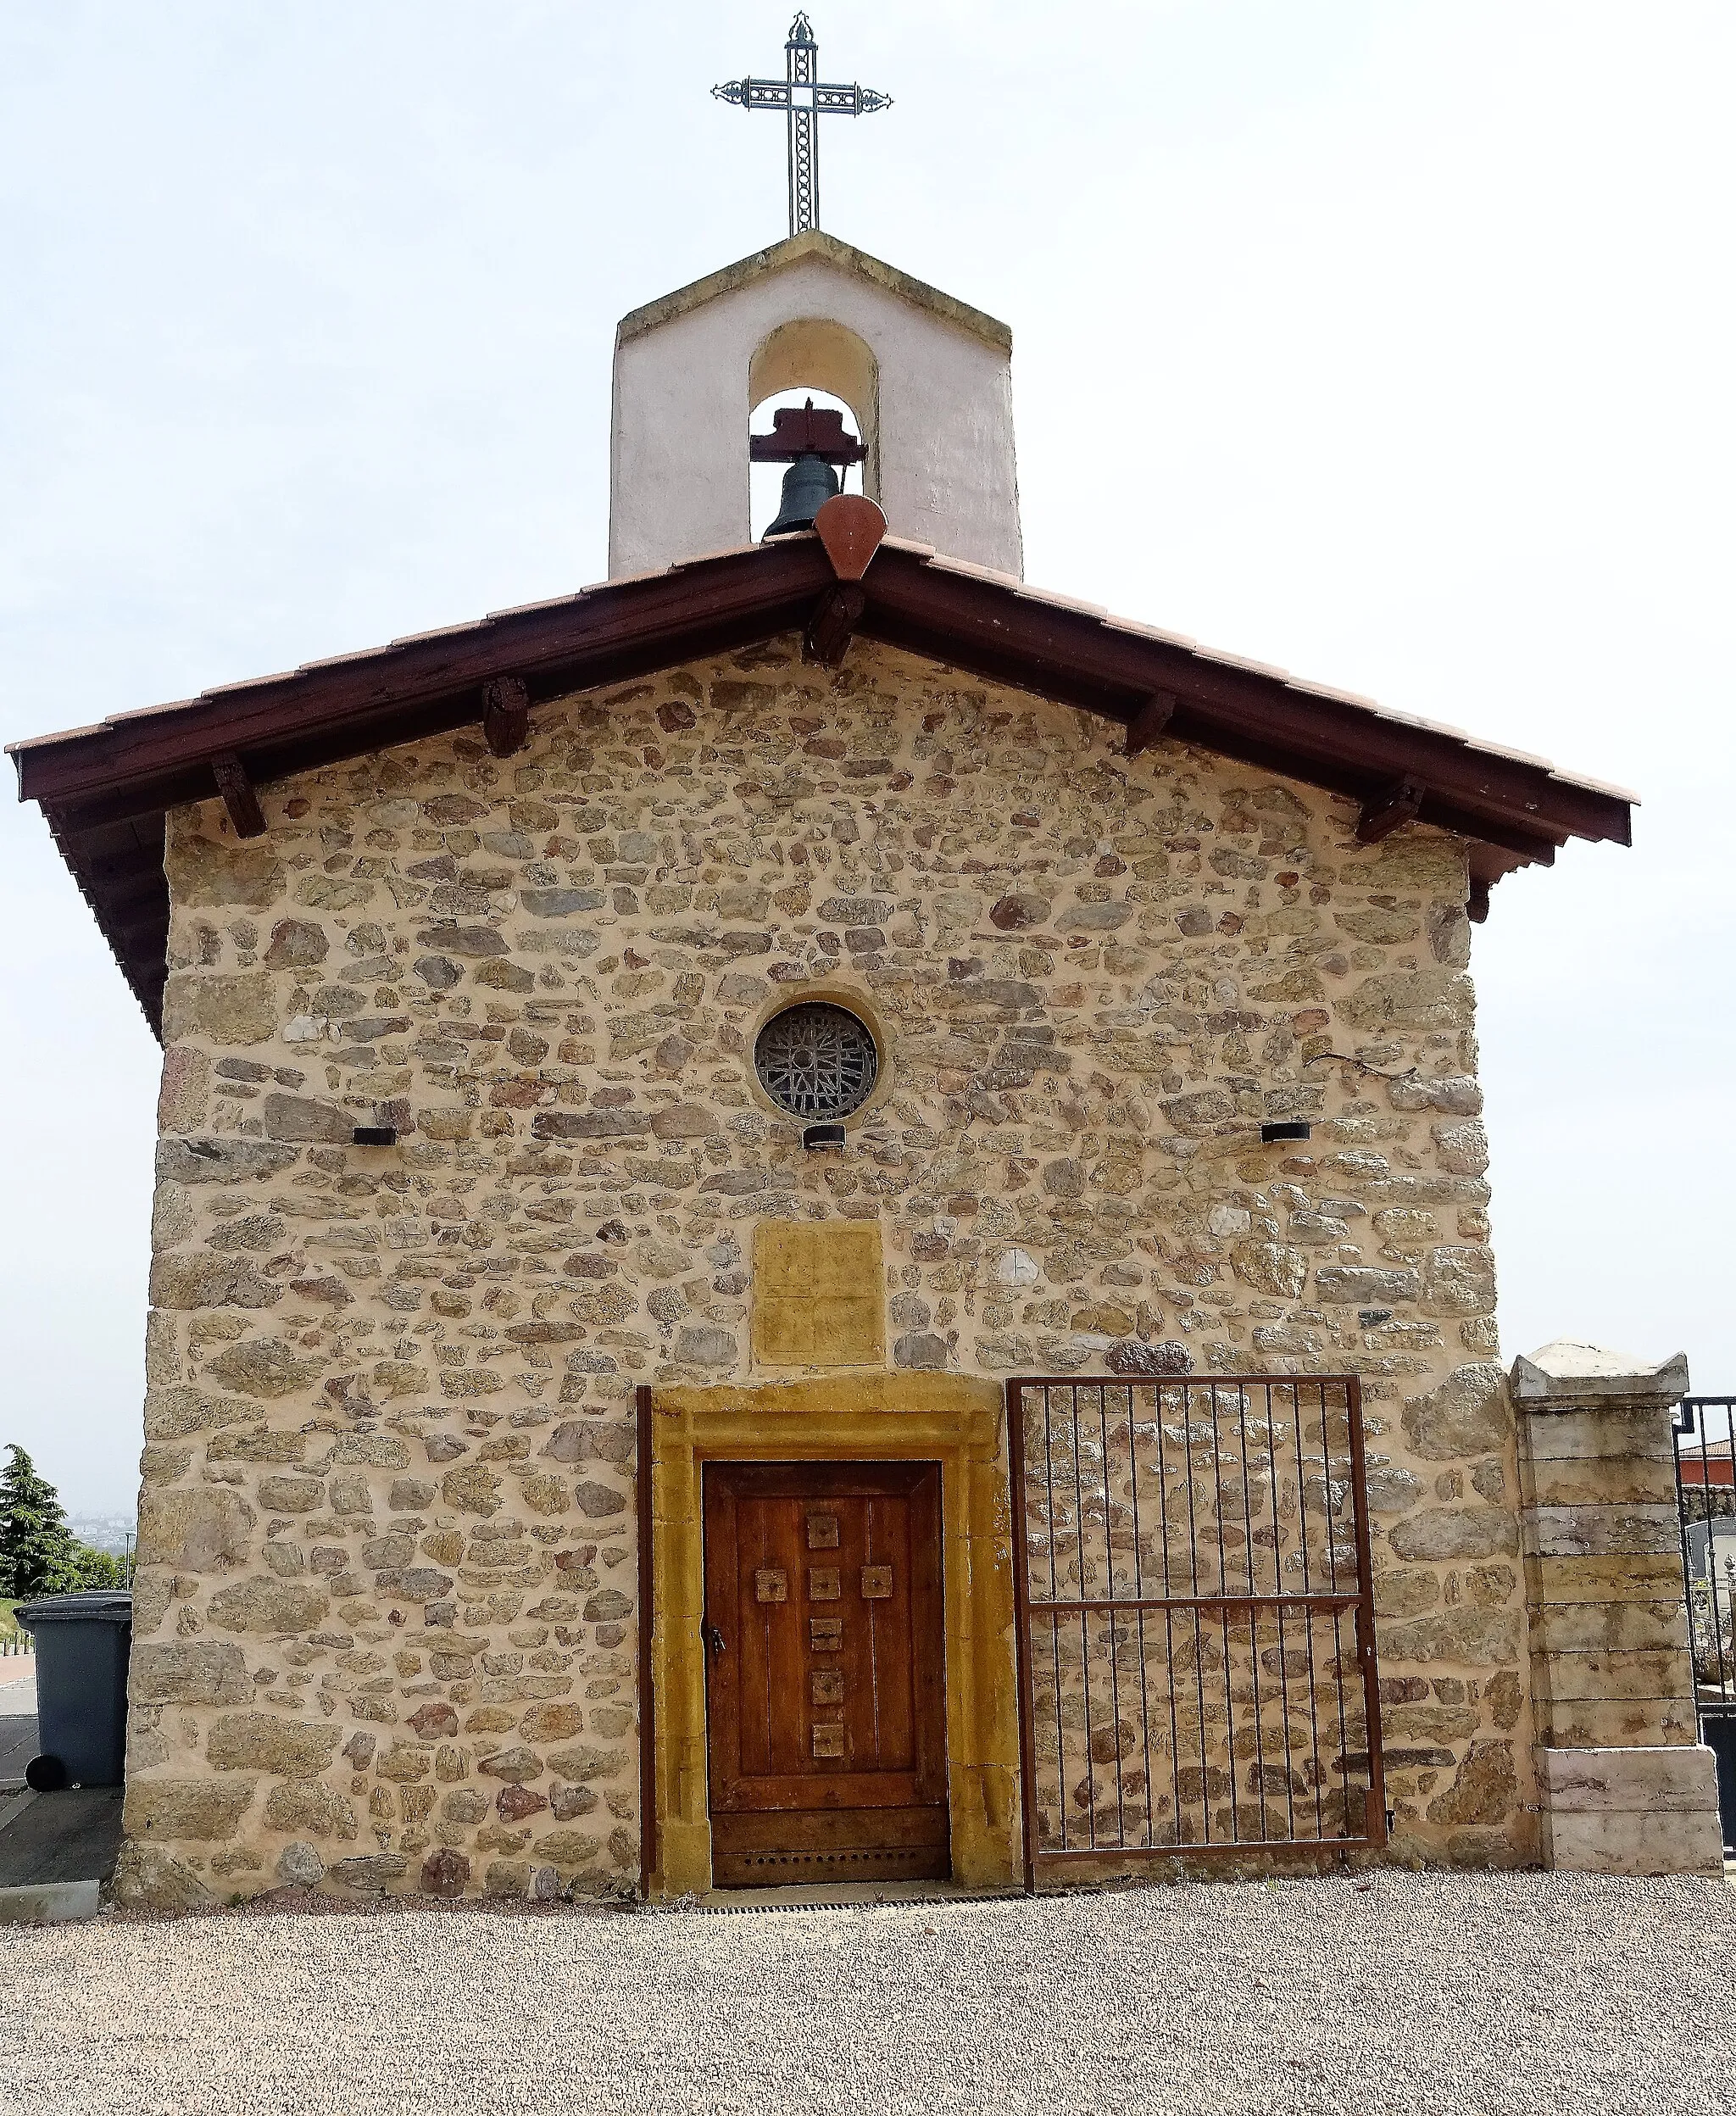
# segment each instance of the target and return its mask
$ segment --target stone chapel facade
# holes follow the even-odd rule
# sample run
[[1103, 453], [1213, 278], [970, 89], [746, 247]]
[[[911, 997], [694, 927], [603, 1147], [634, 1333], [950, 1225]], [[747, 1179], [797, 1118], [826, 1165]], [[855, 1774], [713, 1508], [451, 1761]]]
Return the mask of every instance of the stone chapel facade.
[[[64, 845], [164, 1040], [122, 1895], [187, 1907], [291, 1883], [346, 1892], [678, 1894], [721, 1878], [709, 1775], [722, 1640], [707, 1593], [706, 1463], [939, 1464], [930, 1568], [943, 1657], [931, 1779], [949, 1815], [938, 1870], [985, 1888], [1017, 1881], [1024, 1858], [1007, 1377], [1360, 1376], [1389, 1857], [1511, 1866], [1548, 1856], [1545, 1750], [1700, 1752], [1664, 1572], [1572, 1595], [1539, 1584], [1538, 1483], [1500, 1363], [1472, 982], [1471, 928], [1500, 872], [1574, 834], [1626, 838], [1625, 799], [1498, 752], [1023, 589], [1002, 328], [829, 239], [800, 237], [624, 324], [616, 382], [616, 579], [580, 598], [25, 748]], [[807, 384], [851, 402], [892, 533], [839, 565], [815, 534], [747, 544], [746, 412], [772, 389]], [[839, 1007], [872, 1038], [872, 1083], [824, 1150], [755, 1067], [761, 1033], [795, 1005]], [[1563, 1710], [1540, 1606], [1613, 1602], [1633, 1591], [1653, 1614], [1558, 1642], [1577, 1657], [1631, 1648], [1623, 1680]], [[752, 1573], [762, 1601], [798, 1591], [806, 1557]], [[676, 399], [693, 432], [659, 465], [659, 421]], [[810, 1495], [808, 1548], [840, 1531]], [[845, 1677], [815, 1667], [815, 1710]]]

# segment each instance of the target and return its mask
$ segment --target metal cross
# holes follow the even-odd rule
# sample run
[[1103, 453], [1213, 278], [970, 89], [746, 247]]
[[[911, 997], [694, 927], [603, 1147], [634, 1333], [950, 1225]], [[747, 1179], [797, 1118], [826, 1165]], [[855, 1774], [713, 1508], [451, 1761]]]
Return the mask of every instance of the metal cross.
[[818, 226], [818, 118], [824, 114], [859, 115], [891, 107], [891, 97], [856, 85], [827, 84], [817, 81], [817, 45], [806, 12], [799, 12], [793, 22], [786, 47], [787, 76], [782, 81], [748, 77], [716, 85], [711, 92], [715, 97], [748, 109], [782, 110], [787, 115], [789, 224], [791, 236]]

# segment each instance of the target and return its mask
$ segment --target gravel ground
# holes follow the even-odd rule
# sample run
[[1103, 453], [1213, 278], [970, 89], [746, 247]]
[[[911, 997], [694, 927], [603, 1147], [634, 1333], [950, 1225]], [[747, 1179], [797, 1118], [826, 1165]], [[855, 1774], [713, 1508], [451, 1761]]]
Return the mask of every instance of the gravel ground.
[[1736, 1957], [1736, 1891], [1716, 1882], [1386, 1873], [1368, 1879], [1182, 1886], [1034, 1902], [949, 1902], [739, 1914], [418, 1908], [327, 1913], [244, 1912], [172, 1921], [107, 1919], [54, 1929], [0, 1929], [0, 2110], [65, 2116], [523, 2116], [609, 2110], [1063, 2110], [1480, 2116], [1728, 2110], [1736, 2097], [1729, 1963]]

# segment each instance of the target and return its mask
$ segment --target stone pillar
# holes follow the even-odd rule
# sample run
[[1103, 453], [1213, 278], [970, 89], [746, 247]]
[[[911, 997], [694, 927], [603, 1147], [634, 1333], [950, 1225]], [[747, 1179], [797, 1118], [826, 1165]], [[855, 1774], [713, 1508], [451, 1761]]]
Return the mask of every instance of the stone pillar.
[[1538, 1784], [1544, 1863], [1555, 1868], [1628, 1874], [1722, 1871], [1722, 1846], [1713, 1754], [1699, 1745], [1674, 1482], [1672, 1415], [1689, 1384], [1684, 1355], [1653, 1367], [1593, 1345], [1561, 1341], [1515, 1361], [1511, 1378], [1518, 1427]]

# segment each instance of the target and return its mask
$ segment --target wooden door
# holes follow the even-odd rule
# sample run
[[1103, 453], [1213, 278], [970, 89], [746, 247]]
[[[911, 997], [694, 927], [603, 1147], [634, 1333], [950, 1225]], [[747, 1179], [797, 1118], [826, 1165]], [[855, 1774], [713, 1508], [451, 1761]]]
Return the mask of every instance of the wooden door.
[[817, 1880], [929, 1879], [949, 1874], [939, 1466], [922, 1463], [709, 1464], [704, 1470], [709, 1785], [715, 1885], [723, 1886]]

